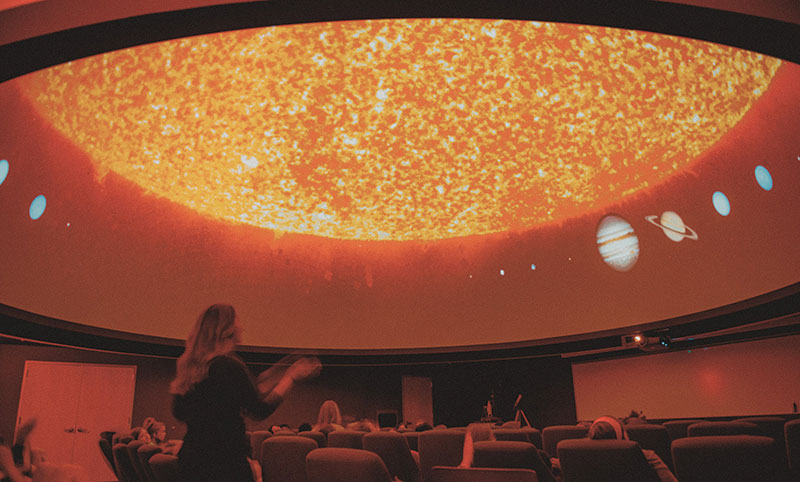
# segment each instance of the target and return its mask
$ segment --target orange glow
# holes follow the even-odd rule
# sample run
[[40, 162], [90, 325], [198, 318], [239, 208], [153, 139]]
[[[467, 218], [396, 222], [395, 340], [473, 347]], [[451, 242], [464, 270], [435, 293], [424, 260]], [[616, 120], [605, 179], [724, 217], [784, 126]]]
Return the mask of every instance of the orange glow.
[[595, 27], [520, 21], [421, 19], [338, 22], [262, 28], [180, 39], [104, 54], [54, 67], [22, 78], [19, 85], [43, 117], [92, 157], [100, 177], [114, 171], [151, 193], [187, 206], [204, 215], [274, 230], [344, 239], [387, 240], [430, 240], [524, 229], [602, 209], [685, 168], [733, 126], [767, 88], [780, 60], [720, 45], [650, 33]]

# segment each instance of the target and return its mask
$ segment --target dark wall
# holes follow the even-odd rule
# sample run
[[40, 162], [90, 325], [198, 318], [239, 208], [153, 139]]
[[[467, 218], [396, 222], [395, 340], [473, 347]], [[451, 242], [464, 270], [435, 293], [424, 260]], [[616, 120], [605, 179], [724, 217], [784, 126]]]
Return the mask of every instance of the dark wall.
[[483, 407], [494, 392], [493, 414], [506, 421], [514, 418], [513, 406], [518, 394], [523, 396], [520, 406], [532, 425], [539, 428], [549, 425], [576, 423], [576, 417], [572, 377], [570, 364], [559, 357], [541, 357], [528, 359], [456, 364], [440, 366], [432, 370], [434, 414], [436, 424], [444, 424], [448, 426], [462, 426], [480, 419]]
[[[325, 365], [319, 377], [309, 382], [297, 385], [274, 414], [264, 421], [248, 421], [248, 429], [254, 430], [282, 423], [295, 427], [304, 422], [314, 423], [320, 405], [327, 399], [336, 400], [344, 416], [375, 419], [377, 410], [396, 410], [402, 417], [401, 380], [403, 375], [428, 376], [433, 380], [434, 422], [453, 426], [465, 425], [480, 418], [481, 409], [494, 389], [497, 414], [505, 419], [513, 418], [511, 408], [518, 393], [524, 394], [522, 407], [534, 426], [575, 422], [575, 407], [570, 364], [556, 357], [523, 360], [432, 365], [367, 365], [345, 366]], [[171, 416], [168, 386], [174, 375], [175, 359], [103, 353], [69, 348], [31, 345], [0, 344], [0, 432], [10, 438], [14, 431], [25, 360], [137, 365], [137, 374], [132, 422], [138, 426], [145, 417], [152, 416], [167, 423], [169, 438], [182, 438], [185, 427]], [[250, 368], [257, 374], [267, 365], [254, 365]]]

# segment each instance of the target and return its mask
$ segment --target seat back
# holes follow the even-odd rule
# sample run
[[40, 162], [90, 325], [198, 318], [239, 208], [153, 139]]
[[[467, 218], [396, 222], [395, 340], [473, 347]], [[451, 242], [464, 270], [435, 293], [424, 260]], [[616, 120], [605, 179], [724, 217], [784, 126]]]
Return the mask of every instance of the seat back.
[[431, 482], [538, 482], [537, 473], [529, 469], [507, 468], [475, 468], [447, 467], [438, 466], [433, 468]]
[[660, 482], [659, 476], [647, 461], [638, 443], [628, 440], [610, 440], [568, 439], [559, 442], [557, 449], [564, 482]]
[[364, 448], [362, 439], [365, 434], [364, 432], [349, 430], [337, 430], [328, 434], [327, 439], [327, 446], [330, 447], [347, 448], [360, 449]]
[[655, 424], [638, 424], [634, 425], [626, 425], [625, 428], [630, 440], [637, 442], [641, 448], [654, 451], [671, 470], [673, 467], [671, 456], [670, 445], [671, 441], [667, 430], [664, 426]]
[[144, 445], [144, 443], [137, 440], [133, 440], [127, 444], [128, 455], [135, 473], [136, 473], [136, 479], [140, 482], [147, 482], [147, 476], [141, 464], [140, 460], [138, 456], [138, 449]]
[[497, 441], [509, 441], [530, 442], [530, 438], [528, 433], [518, 428], [501, 428], [492, 430], [492, 431]]
[[718, 436], [686, 437], [672, 442], [672, 453], [676, 477], [682, 482], [776, 482], [781, 479], [777, 455], [778, 447], [774, 439], [762, 436], [742, 435], [724, 435]]
[[155, 482], [181, 482], [178, 465], [178, 460], [177, 456], [167, 454], [160, 453], [152, 455], [149, 460], [150, 467], [154, 477]]
[[381, 459], [392, 477], [396, 477], [404, 482], [419, 482], [421, 478], [421, 474], [419, 466], [417, 462], [412, 455], [406, 439], [404, 436], [396, 432], [374, 432], [363, 435], [363, 448], [369, 451], [376, 453]]
[[416, 432], [410, 431], [412, 432], [404, 432], [403, 435], [406, 439], [408, 443], [411, 450], [418, 451], [418, 444], [419, 436], [421, 432]]
[[314, 440], [319, 448], [323, 448], [327, 447], [327, 437], [325, 433], [318, 431], [304, 431], [306, 432], [301, 432], [296, 435]]
[[537, 448], [529, 442], [509, 441], [481, 441], [474, 443], [473, 467], [490, 468], [508, 468], [529, 469], [536, 472], [538, 480], [544, 482], [556, 482], [548, 466], [542, 459]]
[[796, 419], [785, 423], [784, 427], [785, 447], [788, 460], [788, 465], [793, 475], [793, 480], [797, 480], [800, 481], [800, 419]]
[[520, 430], [527, 433], [529, 438], [529, 441], [533, 444], [539, 449], [543, 449], [543, 445], [542, 434], [538, 429], [531, 427], [524, 427]]
[[687, 429], [688, 437], [727, 435], [761, 435], [761, 431], [756, 424], [745, 422], [736, 422], [719, 421], [715, 422], [701, 422], [690, 425]]
[[308, 453], [317, 448], [317, 443], [312, 439], [299, 436], [276, 436], [265, 439], [262, 444], [260, 458], [263, 482], [307, 482], [305, 461]]
[[588, 434], [588, 427], [579, 425], [558, 425], [546, 427], [542, 430], [543, 444], [543, 449], [552, 457], [556, 457], [557, 446], [560, 441], [570, 439], [577, 439], [586, 438]]
[[162, 452], [162, 449], [155, 445], [150, 444], [146, 444], [139, 447], [137, 454], [140, 464], [140, 466], [146, 477], [146, 482], [155, 482], [153, 473], [149, 463], [150, 458], [154, 455]]
[[313, 450], [306, 456], [306, 469], [308, 477], [308, 482], [391, 482], [392, 478], [380, 457], [375, 453], [365, 450], [338, 448], [322, 448]]
[[263, 441], [272, 436], [272, 432], [265, 430], [260, 430], [258, 431], [254, 431], [249, 433], [249, 438], [251, 446], [251, 453], [250, 457], [254, 460], [259, 460], [261, 452], [261, 448]]
[[136, 473], [129, 454], [127, 443], [116, 443], [112, 448], [112, 452], [117, 476], [120, 480], [120, 482], [139, 482], [138, 477]]
[[685, 420], [674, 420], [663, 422], [662, 425], [666, 428], [671, 441], [686, 437], [688, 436], [688, 427], [693, 424], [703, 422], [706, 420], [694, 419], [687, 419]]
[[116, 474], [116, 469], [114, 464], [113, 455], [112, 449], [109, 440], [101, 436], [98, 441], [99, 447], [104, 459], [107, 463], [112, 472]]
[[[758, 428], [760, 433], [758, 435], [768, 436], [775, 439], [779, 447], [783, 447], [785, 443], [784, 426], [786, 422], [786, 418], [778, 417], [762, 416], [764, 417], [747, 417], [734, 420], [734, 422], [754, 423]], [[786, 465], [787, 461], [784, 451], [781, 451], [781, 463]]]
[[432, 470], [434, 466], [449, 466], [454, 467], [460, 464], [463, 454], [463, 448], [465, 436], [465, 431], [446, 429], [440, 430], [431, 430], [420, 433], [418, 442], [420, 465], [423, 480], [428, 481], [432, 474]]

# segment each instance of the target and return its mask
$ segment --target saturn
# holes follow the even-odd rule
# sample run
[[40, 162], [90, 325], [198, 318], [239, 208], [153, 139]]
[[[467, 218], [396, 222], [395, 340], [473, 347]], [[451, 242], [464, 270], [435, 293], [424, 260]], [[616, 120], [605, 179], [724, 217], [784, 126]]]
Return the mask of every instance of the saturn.
[[676, 213], [672, 211], [664, 211], [660, 217], [656, 215], [651, 215], [644, 217], [648, 222], [661, 228], [666, 236], [677, 243], [684, 239], [698, 240], [698, 235], [694, 230], [685, 224], [680, 216]]

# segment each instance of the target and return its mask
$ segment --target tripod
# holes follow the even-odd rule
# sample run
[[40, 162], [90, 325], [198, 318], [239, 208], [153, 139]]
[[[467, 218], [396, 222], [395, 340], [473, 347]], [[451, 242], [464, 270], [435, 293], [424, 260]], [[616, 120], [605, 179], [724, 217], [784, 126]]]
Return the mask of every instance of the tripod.
[[531, 427], [531, 426], [523, 410], [521, 409], [517, 409], [516, 412], [514, 421], [520, 423], [520, 427], [522, 427], [523, 426], [521, 422], [524, 421], [525, 425], [529, 427]]

